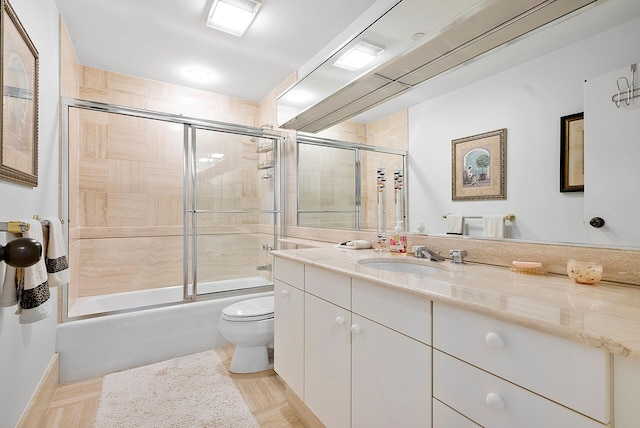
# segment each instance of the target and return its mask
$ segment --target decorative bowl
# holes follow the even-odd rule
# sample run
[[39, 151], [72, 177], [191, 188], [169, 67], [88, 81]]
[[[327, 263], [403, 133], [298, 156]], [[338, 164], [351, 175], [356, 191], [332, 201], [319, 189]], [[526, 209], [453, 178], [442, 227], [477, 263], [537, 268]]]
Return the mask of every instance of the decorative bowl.
[[585, 261], [569, 260], [567, 264], [567, 275], [576, 282], [584, 284], [594, 284], [602, 280], [603, 268], [601, 263], [592, 261]]

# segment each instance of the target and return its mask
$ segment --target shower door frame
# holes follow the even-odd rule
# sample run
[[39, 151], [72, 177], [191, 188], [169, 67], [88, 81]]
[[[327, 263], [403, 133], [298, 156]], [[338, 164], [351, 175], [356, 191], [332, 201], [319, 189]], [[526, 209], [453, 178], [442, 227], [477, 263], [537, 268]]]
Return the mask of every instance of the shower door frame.
[[[186, 303], [209, 298], [220, 298], [245, 293], [249, 290], [253, 292], [267, 291], [273, 287], [262, 286], [241, 290], [223, 291], [201, 295], [197, 295], [197, 210], [195, 204], [196, 181], [195, 166], [195, 136], [198, 129], [254, 137], [271, 139], [274, 143], [274, 178], [273, 211], [256, 210], [256, 212], [273, 214], [273, 226], [274, 248], [276, 248], [281, 227], [285, 224], [283, 202], [284, 188], [282, 179], [285, 163], [280, 160], [281, 153], [280, 145], [287, 137], [281, 133], [270, 129], [259, 128], [136, 108], [84, 100], [68, 97], [61, 97], [61, 144], [60, 155], [61, 159], [60, 180], [61, 187], [59, 197], [67, 255], [69, 251], [69, 112], [71, 108], [122, 115], [183, 125], [183, 299], [179, 301], [153, 305], [146, 305], [142, 307], [69, 317], [68, 283], [60, 287], [61, 313], [59, 321], [64, 322], [97, 317], [118, 313], [129, 312]], [[192, 263], [189, 267], [189, 250], [192, 250]], [[189, 280], [193, 281], [191, 294], [189, 290]], [[190, 237], [193, 243], [189, 247]], [[190, 277], [189, 272], [190, 266], [192, 270]]]

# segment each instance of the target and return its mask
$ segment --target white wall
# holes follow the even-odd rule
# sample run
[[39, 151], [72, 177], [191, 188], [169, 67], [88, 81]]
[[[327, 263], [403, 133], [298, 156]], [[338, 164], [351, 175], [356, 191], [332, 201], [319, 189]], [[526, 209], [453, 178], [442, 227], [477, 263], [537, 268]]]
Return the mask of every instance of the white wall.
[[[640, 20], [635, 20], [460, 88], [411, 108], [409, 112], [409, 165], [410, 217], [412, 230], [423, 218], [429, 231], [434, 234], [445, 233], [445, 221], [441, 215], [451, 212], [468, 216], [475, 215], [516, 213], [517, 221], [509, 232], [511, 237], [529, 240], [583, 242], [583, 193], [559, 193], [560, 131], [560, 117], [583, 111], [583, 82], [587, 79], [630, 64], [637, 58], [640, 47], [635, 41], [640, 40]], [[451, 201], [451, 140], [507, 127], [507, 199], [495, 201]], [[482, 236], [482, 220], [469, 220], [474, 235]], [[615, 80], [612, 84], [612, 95], [615, 89]]]
[[[59, 127], [58, 123], [59, 105], [59, 77], [58, 10], [54, 0], [40, 0], [36, 2], [27, 0], [10, 0], [13, 8], [39, 52], [39, 145], [39, 186], [35, 188], [27, 187], [0, 180], [0, 221], [27, 219], [38, 213], [41, 217], [58, 215], [58, 161]], [[55, 315], [32, 325], [20, 325], [15, 314], [16, 307], [0, 308], [0, 428], [15, 426], [28, 404], [55, 351], [55, 330], [57, 322]], [[52, 289], [52, 307], [57, 309], [57, 291]], [[6, 243], [5, 234], [0, 233], [0, 242]]]

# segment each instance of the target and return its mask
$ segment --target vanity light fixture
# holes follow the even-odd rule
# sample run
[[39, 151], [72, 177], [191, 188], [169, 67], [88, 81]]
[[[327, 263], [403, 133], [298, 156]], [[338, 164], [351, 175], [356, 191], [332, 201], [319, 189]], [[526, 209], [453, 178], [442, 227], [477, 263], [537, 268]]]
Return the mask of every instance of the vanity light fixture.
[[207, 19], [206, 26], [241, 37], [255, 17], [261, 4], [257, 1], [253, 0], [214, 0]]
[[361, 69], [371, 62], [384, 51], [384, 47], [365, 41], [360, 41], [359, 43], [344, 54], [334, 63], [335, 66], [352, 71], [359, 70]]

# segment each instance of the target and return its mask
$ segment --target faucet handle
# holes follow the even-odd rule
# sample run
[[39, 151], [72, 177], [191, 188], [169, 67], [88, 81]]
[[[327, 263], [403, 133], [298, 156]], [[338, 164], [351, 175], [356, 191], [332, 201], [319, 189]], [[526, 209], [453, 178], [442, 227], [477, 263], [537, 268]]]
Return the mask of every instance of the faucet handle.
[[465, 263], [464, 259], [467, 255], [467, 250], [461, 249], [463, 250], [457, 249], [453, 249], [449, 251], [449, 253], [452, 257], [452, 262], [454, 263], [461, 264]]

